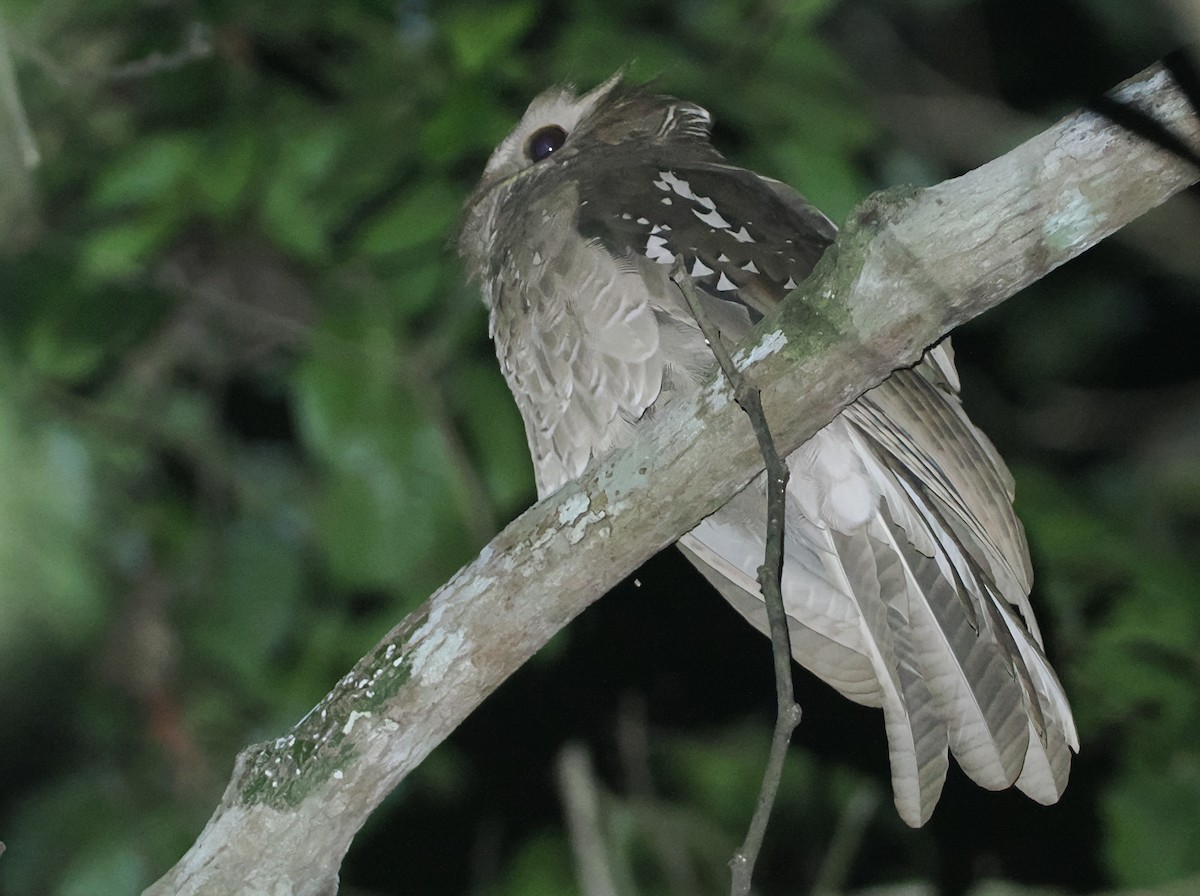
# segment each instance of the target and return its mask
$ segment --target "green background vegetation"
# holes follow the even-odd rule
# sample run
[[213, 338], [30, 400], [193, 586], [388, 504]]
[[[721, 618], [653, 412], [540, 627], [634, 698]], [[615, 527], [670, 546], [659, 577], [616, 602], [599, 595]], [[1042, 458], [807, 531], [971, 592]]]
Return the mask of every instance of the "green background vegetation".
[[[229, 3], [195, 0], [3, 0], [0, 26], [41, 165], [26, 169], [12, 103], [0, 104], [0, 840], [0, 894], [68, 896], [138, 892], [179, 858], [212, 811], [241, 745], [281, 734], [380, 636], [534, 499], [522, 428], [494, 362], [483, 310], [447, 245], [459, 209], [491, 149], [535, 93], [558, 80], [589, 87], [623, 65], [714, 112], [717, 144], [733, 159], [796, 185], [837, 220], [875, 187], [932, 183], [988, 160], [1178, 45], [1184, 32], [1165, 6], [1110, 0], [688, 0]], [[1035, 599], [1084, 742], [1065, 801], [1045, 810], [1013, 794], [983, 794], [954, 774], [932, 823], [919, 833], [905, 829], [891, 808], [881, 719], [798, 677], [805, 712], [762, 863], [761, 887], [772, 894], [904, 885], [903, 893], [1013, 893], [1001, 880], [1067, 893], [1170, 884], [1200, 873], [1200, 305], [1200, 212], [1193, 192], [969, 326], [956, 337], [968, 406], [1011, 463], [1037, 569]], [[488, 701], [383, 807], [357, 841], [342, 875], [345, 893], [563, 894], [577, 892], [552, 769], [564, 743], [585, 744], [594, 766], [610, 842], [627, 893], [721, 893], [727, 859], [743, 833], [765, 756], [773, 705], [768, 649], [671, 551], [592, 609]]]

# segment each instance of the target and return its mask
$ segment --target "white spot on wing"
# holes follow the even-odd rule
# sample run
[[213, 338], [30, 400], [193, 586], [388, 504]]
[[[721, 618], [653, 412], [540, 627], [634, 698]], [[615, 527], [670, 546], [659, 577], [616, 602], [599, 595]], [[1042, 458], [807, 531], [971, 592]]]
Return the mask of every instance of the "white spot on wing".
[[737, 286], [722, 272], [716, 285], [716, 289], [720, 291], [729, 291], [736, 290]]
[[730, 233], [734, 238], [740, 242], [749, 243], [755, 242], [754, 238], [749, 234], [745, 226], [742, 226], [738, 231]]
[[682, 198], [696, 200], [697, 198], [690, 188], [690, 184], [685, 180], [681, 179], [672, 171], [664, 171], [659, 173], [662, 179], [670, 188], [674, 192]]
[[715, 272], [698, 258], [694, 262], [693, 267], [690, 273], [691, 277], [704, 277]]
[[744, 265], [742, 265], [741, 269], [750, 273], [758, 274], [760, 272], [755, 265], [753, 261], [749, 261]]
[[671, 264], [674, 260], [674, 256], [672, 252], [666, 248], [667, 242], [665, 238], [661, 236], [650, 236], [647, 241], [646, 254], [648, 258], [661, 264]]
[[784, 285], [784, 288], [789, 291], [795, 289], [797, 285], [796, 281], [791, 276]]
[[703, 213], [697, 210], [693, 209], [693, 213], [703, 222], [714, 228], [727, 229], [732, 225], [718, 212], [714, 209], [710, 211]]

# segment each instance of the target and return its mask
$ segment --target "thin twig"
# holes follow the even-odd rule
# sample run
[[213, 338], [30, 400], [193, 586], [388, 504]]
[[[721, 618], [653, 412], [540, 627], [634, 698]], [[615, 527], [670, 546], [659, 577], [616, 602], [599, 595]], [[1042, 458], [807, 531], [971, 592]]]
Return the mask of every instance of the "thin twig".
[[100, 74], [104, 79], [115, 82], [149, 77], [158, 74], [177, 70], [193, 62], [205, 59], [213, 54], [213, 45], [208, 25], [198, 22], [192, 22], [189, 26], [182, 45], [177, 50], [167, 53], [156, 51], [149, 54], [141, 59], [135, 60], [104, 70]]
[[31, 43], [25, 43], [14, 37], [12, 50], [18, 55], [34, 63], [41, 71], [58, 85], [65, 88], [83, 84], [92, 85], [148, 78], [162, 73], [175, 71], [189, 64], [210, 58], [215, 51], [210, 27], [204, 22], [191, 22], [178, 49], [168, 52], [154, 51], [142, 58], [111, 66], [75, 66], [61, 63], [42, 48]]
[[735, 365], [721, 339], [719, 331], [704, 312], [681, 256], [677, 256], [671, 274], [672, 279], [681, 290], [721, 369], [733, 388], [735, 400], [751, 420], [766, 467], [768, 504], [764, 563], [758, 570], [758, 581], [764, 597], [772, 645], [777, 697], [777, 714], [771, 748], [756, 806], [744, 842], [731, 860], [733, 896], [744, 896], [749, 893], [754, 869], [781, 779], [786, 752], [792, 733], [799, 723], [801, 712], [794, 699], [791, 663], [791, 647], [781, 589], [785, 524], [786, 492], [789, 470], [777, 450], [762, 407], [760, 393]]
[[617, 747], [629, 790], [632, 796], [650, 808], [645, 817], [651, 848], [655, 854], [666, 884], [666, 891], [673, 896], [692, 896], [703, 892], [676, 821], [660, 810], [661, 802], [656, 791], [650, 763], [650, 746], [645, 701], [640, 695], [625, 697], [617, 721]]
[[5, 23], [0, 18], [0, 117], [7, 115], [13, 128], [24, 166], [31, 171], [40, 164], [40, 154], [23, 106], [9, 49]]
[[833, 896], [844, 891], [844, 886], [868, 825], [881, 801], [878, 789], [870, 785], [864, 785], [859, 787], [843, 808], [819, 871], [810, 892], [812, 896]]
[[600, 796], [589, 754], [581, 744], [568, 744], [560, 752], [557, 763], [558, 788], [565, 812], [570, 840], [575, 857], [578, 882], [585, 896], [618, 896], [619, 890], [612, 873], [612, 865], [600, 811]]

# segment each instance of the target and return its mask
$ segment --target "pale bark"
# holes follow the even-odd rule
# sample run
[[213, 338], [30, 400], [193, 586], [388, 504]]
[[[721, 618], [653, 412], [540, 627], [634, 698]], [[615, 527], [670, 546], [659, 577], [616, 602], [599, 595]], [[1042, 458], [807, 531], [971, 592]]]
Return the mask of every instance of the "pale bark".
[[[353, 837], [380, 801], [497, 686], [591, 602], [722, 504], [763, 467], [751, 427], [721, 380], [673, 407], [632, 445], [592, 465], [584, 475], [526, 512], [355, 666], [304, 720], [281, 738], [245, 749], [220, 805], [194, 846], [147, 894], [333, 894], [340, 865]], [[1198, 179], [1194, 168], [1089, 112], [1080, 112], [976, 171], [925, 190], [897, 189], [870, 198], [857, 208], [811, 280], [760, 327], [735, 358], [753, 373], [781, 451], [793, 450], [855, 398], [899, 367], [910, 364], [951, 329], [1017, 292]], [[1188, 102], [1163, 71], [1153, 68], [1121, 86], [1116, 96], [1146, 110], [1199, 146], [1200, 128]]]

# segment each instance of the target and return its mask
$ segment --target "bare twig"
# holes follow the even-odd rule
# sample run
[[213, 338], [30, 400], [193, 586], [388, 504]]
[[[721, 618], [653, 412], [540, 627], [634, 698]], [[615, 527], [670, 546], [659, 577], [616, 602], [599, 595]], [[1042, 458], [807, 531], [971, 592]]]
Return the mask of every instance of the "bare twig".
[[839, 818], [811, 892], [811, 896], [830, 896], [842, 892], [867, 826], [881, 801], [878, 789], [872, 785], [863, 785], [856, 790], [844, 807]]
[[11, 123], [22, 158], [23, 163], [27, 169], [36, 168], [40, 162], [40, 154], [32, 133], [21, 98], [10, 53], [5, 22], [0, 17], [0, 120], [6, 116]]
[[789, 472], [775, 445], [762, 405], [760, 392], [736, 366], [722, 340], [718, 329], [704, 312], [681, 255], [677, 256], [670, 276], [683, 294], [713, 353], [721, 370], [732, 387], [735, 400], [751, 421], [766, 468], [768, 504], [764, 564], [758, 569], [758, 580], [765, 601], [771, 639], [776, 686], [777, 712], [771, 748], [756, 806], [744, 842], [732, 859], [732, 895], [749, 894], [752, 876], [781, 779], [790, 737], [800, 720], [800, 708], [794, 701], [790, 641], [781, 589], [784, 553], [786, 490]]
[[619, 889], [612, 873], [612, 863], [600, 811], [600, 796], [590, 758], [585, 747], [579, 744], [568, 744], [560, 752], [557, 763], [557, 781], [577, 870], [577, 880], [584, 896], [619, 896]]
[[206, 23], [196, 21], [190, 23], [178, 48], [167, 53], [154, 51], [139, 59], [112, 66], [74, 66], [60, 62], [40, 47], [28, 42], [13, 41], [16, 53], [32, 62], [47, 76], [62, 88], [76, 85], [118, 82], [146, 78], [165, 72], [175, 71], [191, 63], [211, 57], [214, 51], [211, 30]]
[[634, 798], [651, 808], [645, 815], [651, 847], [656, 857], [666, 883], [667, 892], [673, 896], [694, 896], [702, 891], [677, 822], [659, 809], [661, 802], [656, 791], [650, 764], [650, 746], [645, 701], [639, 694], [623, 699], [617, 722], [617, 747], [629, 791]]
[[99, 73], [105, 80], [118, 81], [146, 78], [160, 73], [178, 70], [188, 64], [212, 56], [213, 48], [208, 26], [200, 22], [192, 22], [189, 26], [182, 46], [170, 53], [152, 52], [141, 59], [135, 60], [110, 68]]

